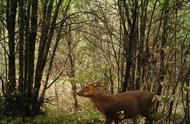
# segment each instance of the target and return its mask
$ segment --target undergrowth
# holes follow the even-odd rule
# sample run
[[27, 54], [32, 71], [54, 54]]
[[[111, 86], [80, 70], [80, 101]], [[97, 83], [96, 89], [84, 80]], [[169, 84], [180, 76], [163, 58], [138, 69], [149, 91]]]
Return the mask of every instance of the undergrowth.
[[[86, 109], [85, 110], [83, 109], [79, 110], [75, 113], [71, 112], [67, 112], [59, 108], [51, 107], [44, 107], [43, 110], [44, 114], [33, 117], [26, 117], [23, 122], [23, 118], [21, 117], [0, 117], [0, 124], [103, 124], [103, 120], [104, 120], [101, 114], [91, 106], [87, 105], [89, 104], [83, 104], [85, 105], [81, 107]], [[157, 118], [154, 122], [154, 124], [169, 124], [167, 123], [174, 124], [183, 124], [183, 122], [181, 114], [178, 114], [173, 117], [172, 117], [169, 119], [166, 114], [161, 113], [157, 113]], [[144, 124], [144, 118], [140, 117], [138, 120], [139, 124]], [[127, 120], [127, 123], [131, 124], [131, 120]]]
[[45, 114], [36, 116], [34, 117], [26, 117], [23, 122], [23, 118], [19, 117], [6, 117], [0, 118], [0, 124], [91, 124], [100, 123], [101, 120], [99, 120], [100, 116], [100, 114], [92, 109], [75, 113], [67, 113], [57, 109], [53, 108], [45, 108], [44, 111]]

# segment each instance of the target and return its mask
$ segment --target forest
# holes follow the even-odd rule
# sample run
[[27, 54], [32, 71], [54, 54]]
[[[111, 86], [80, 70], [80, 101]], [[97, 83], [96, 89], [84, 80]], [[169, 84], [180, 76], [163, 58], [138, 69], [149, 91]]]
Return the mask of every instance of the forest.
[[[92, 101], [88, 98], [81, 97], [79, 93], [85, 90], [84, 87], [94, 82], [98, 82], [98, 89], [108, 96], [136, 90], [148, 91], [154, 94], [152, 101], [156, 101], [154, 115], [154, 124], [190, 124], [190, 17], [190, 0], [0, 0], [0, 124], [104, 124], [112, 124], [105, 122], [105, 118], [101, 112], [95, 107]], [[136, 105], [143, 105], [143, 94], [139, 94], [142, 98], [141, 102], [136, 102], [133, 106], [133, 100], [129, 98], [126, 104], [130, 104], [132, 108]], [[139, 114], [135, 122], [138, 124], [145, 124], [147, 119]], [[133, 119], [119, 120], [120, 124], [128, 123], [133, 124]], [[112, 104], [105, 100], [104, 100], [104, 104]], [[135, 111], [140, 111], [140, 107]], [[126, 99], [121, 97], [120, 99]]]

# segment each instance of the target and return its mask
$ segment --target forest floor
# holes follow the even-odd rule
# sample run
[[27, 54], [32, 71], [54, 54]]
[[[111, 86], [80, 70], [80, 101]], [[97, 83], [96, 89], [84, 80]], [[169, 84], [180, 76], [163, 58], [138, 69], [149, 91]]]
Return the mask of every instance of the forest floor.
[[[102, 120], [89, 120], [91, 119], [78, 120], [76, 116], [70, 116], [66, 115], [68, 116], [59, 117], [53, 118], [55, 117], [41, 116], [36, 117], [28, 118], [24, 121], [23, 122], [21, 118], [8, 118], [0, 120], [0, 124], [103, 124], [104, 121]], [[158, 120], [159, 121], [152, 123], [155, 124], [190, 124], [188, 123], [183, 123], [181, 119], [175, 121]], [[134, 123], [130, 120], [125, 121], [127, 122], [122, 122], [119, 124], [132, 124]], [[145, 124], [144, 121], [145, 120], [142, 120], [137, 123], [139, 124]], [[113, 122], [112, 124], [114, 124]]]
[[[89, 99], [84, 98], [80, 97], [77, 97], [78, 103], [78, 108], [76, 111], [74, 108], [73, 98], [71, 93], [71, 86], [69, 85], [64, 85], [60, 83], [60, 84], [53, 86], [49, 89], [48, 90], [47, 94], [47, 98], [45, 106], [43, 108], [44, 113], [43, 115], [39, 115], [34, 117], [26, 118], [24, 122], [23, 123], [23, 119], [19, 117], [15, 118], [0, 118], [0, 124], [103, 124], [104, 120], [104, 119], [101, 114], [97, 111]], [[159, 119], [153, 123], [156, 124], [190, 124], [190, 123], [183, 123], [183, 120], [180, 115], [176, 116], [174, 119], [168, 120], [165, 115], [160, 115]], [[145, 120], [145, 119], [141, 117], [137, 120], [138, 124], [144, 124]], [[127, 124], [133, 124], [132, 120], [127, 120]], [[124, 122], [120, 124], [125, 124]]]

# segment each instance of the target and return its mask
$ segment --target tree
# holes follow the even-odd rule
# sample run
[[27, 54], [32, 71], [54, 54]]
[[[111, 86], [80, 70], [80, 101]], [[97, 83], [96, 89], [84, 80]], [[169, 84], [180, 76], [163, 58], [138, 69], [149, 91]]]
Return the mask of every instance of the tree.
[[[53, 0], [49, 0], [41, 1], [35, 0], [31, 1], [29, 0], [25, 1], [21, 0], [7, 0], [6, 8], [6, 24], [8, 36], [8, 77], [4, 77], [9, 79], [6, 83], [4, 80], [2, 80], [5, 86], [5, 96], [6, 100], [5, 107], [5, 114], [10, 115], [19, 115], [28, 116], [36, 114], [40, 112], [40, 109], [44, 102], [44, 95], [40, 96], [40, 88], [42, 88], [43, 93], [48, 87], [41, 87], [41, 83], [43, 76], [44, 71], [46, 64], [49, 60], [50, 49], [54, 41], [53, 39], [57, 26], [60, 26], [61, 30], [66, 19], [66, 14], [71, 0], [66, 1], [60, 0], [56, 2]], [[58, 38], [55, 44], [52, 48], [55, 49], [52, 54], [50, 63], [54, 60], [57, 44], [61, 39]], [[65, 13], [60, 20], [59, 14], [59, 10], [62, 5], [66, 6], [65, 9]], [[35, 58], [36, 52], [37, 54], [37, 60]], [[39, 5], [43, 6], [41, 9]], [[17, 62], [18, 61], [18, 70], [17, 67]], [[58, 23], [59, 20], [62, 23]], [[16, 56], [20, 57], [17, 59]], [[57, 37], [60, 37], [58, 34]]]

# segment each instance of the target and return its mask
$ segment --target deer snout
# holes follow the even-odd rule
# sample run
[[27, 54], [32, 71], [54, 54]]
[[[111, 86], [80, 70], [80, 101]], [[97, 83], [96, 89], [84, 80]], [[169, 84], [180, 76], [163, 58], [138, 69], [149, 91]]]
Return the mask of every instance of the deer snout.
[[84, 94], [80, 91], [76, 93], [78, 96], [82, 96]]

